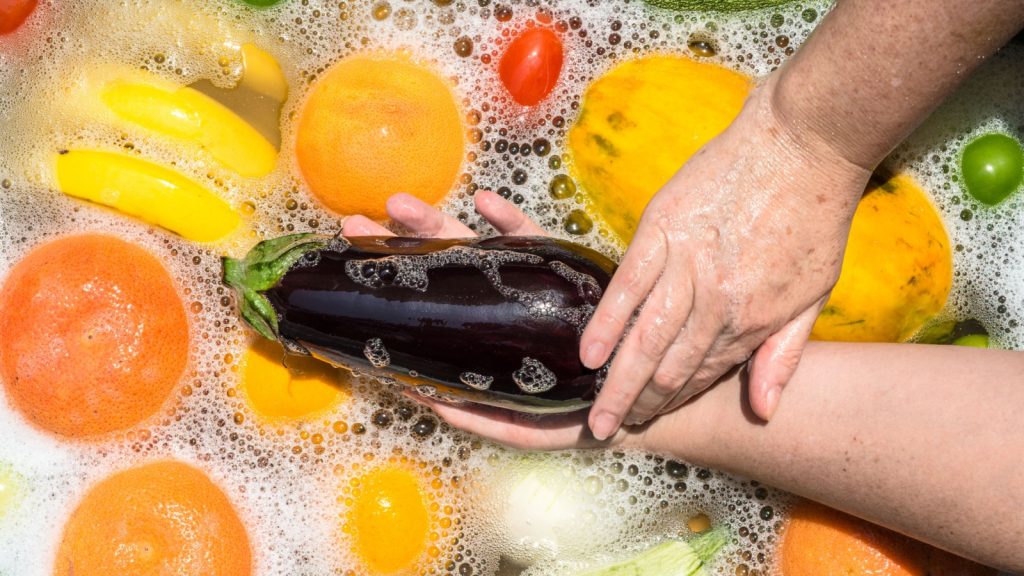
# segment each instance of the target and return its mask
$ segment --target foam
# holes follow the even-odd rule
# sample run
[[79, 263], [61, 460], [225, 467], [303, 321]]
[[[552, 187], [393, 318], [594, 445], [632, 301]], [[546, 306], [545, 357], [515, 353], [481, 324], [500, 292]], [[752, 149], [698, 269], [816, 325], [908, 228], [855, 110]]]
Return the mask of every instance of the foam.
[[[466, 117], [470, 144], [460, 180], [443, 209], [483, 234], [494, 232], [472, 209], [472, 192], [486, 188], [502, 191], [557, 236], [582, 242], [612, 257], [623, 249], [599, 220], [586, 235], [566, 232], [564, 218], [586, 206], [580, 194], [557, 200], [548, 193], [552, 180], [567, 173], [564, 135], [578, 113], [580, 95], [593, 80], [627, 58], [662, 52], [693, 53], [756, 77], [770, 72], [801, 44], [827, 7], [824, 2], [803, 2], [761, 12], [728, 15], [682, 14], [652, 10], [639, 1], [599, 3], [585, 0], [511, 1], [511, 18], [497, 23], [494, 3], [457, 0], [450, 4], [391, 0], [386, 18], [374, 18], [376, 1], [316, 3], [293, 0], [269, 10], [250, 10], [242, 2], [137, 0], [123, 4], [99, 1], [43, 4], [25, 32], [0, 44], [0, 181], [10, 181], [0, 192], [0, 275], [35, 245], [67, 232], [99, 231], [113, 234], [149, 249], [169, 267], [189, 312], [194, 348], [183, 384], [156, 416], [136, 429], [91, 443], [67, 443], [35, 430], [0, 399], [0, 459], [27, 480], [22, 500], [0, 523], [0, 573], [48, 574], [65, 518], [89, 486], [119, 469], [170, 456], [195, 464], [224, 488], [248, 528], [259, 574], [325, 574], [356, 566], [341, 534], [343, 485], [361, 470], [396, 456], [423, 463], [434, 496], [455, 521], [447, 536], [455, 574], [496, 574], [503, 551], [500, 490], [482, 489], [499, 481], [498, 471], [520, 461], [521, 455], [460, 433], [372, 378], [354, 378], [352, 400], [305, 421], [285, 424], [261, 419], [237, 392], [243, 359], [252, 335], [235, 316], [233, 297], [219, 282], [221, 250], [238, 257], [258, 239], [295, 231], [336, 232], [340, 219], [320, 209], [300, 177], [293, 154], [295, 122], [285, 122], [277, 170], [263, 179], [239, 179], [201, 153], [114, 121], [95, 99], [94, 85], [107, 75], [142, 69], [179, 84], [209, 79], [222, 88], [234, 84], [242, 70], [238, 46], [251, 40], [279, 58], [292, 90], [282, 116], [295, 119], [308, 88], [335, 60], [367, 48], [409, 52], [451, 81]], [[891, 163], [914, 174], [936, 200], [958, 252], [950, 317], [980, 319], [1002, 347], [1024, 346], [1019, 314], [1024, 307], [1024, 229], [1019, 194], [997, 209], [984, 209], [967, 198], [955, 182], [959, 150], [974, 133], [996, 128], [1024, 137], [1024, 110], [1016, 105], [1024, 80], [1021, 47], [998, 57], [898, 151]], [[560, 464], [595, 500], [593, 527], [567, 543], [563, 563], [536, 567], [530, 574], [555, 574], [589, 560], [612, 560], [612, 550], [639, 550], [664, 538], [688, 536], [685, 520], [699, 512], [731, 526], [734, 537], [713, 572], [734, 575], [741, 567], [766, 573], [789, 498], [756, 483], [638, 453], [567, 452], [542, 457]], [[245, 213], [250, 233], [215, 249], [192, 245], [167, 233], [54, 192], [51, 155], [67, 146], [115, 149], [167, 164], [210, 187]], [[547, 10], [564, 37], [567, 57], [553, 105], [526, 110], [509, 101], [495, 78], [502, 37], [523, 28], [537, 9]], [[802, 17], [809, 9], [819, 14], [811, 23]], [[959, 218], [964, 208], [973, 211], [969, 222]], [[476, 374], [464, 378], [485, 386]]]

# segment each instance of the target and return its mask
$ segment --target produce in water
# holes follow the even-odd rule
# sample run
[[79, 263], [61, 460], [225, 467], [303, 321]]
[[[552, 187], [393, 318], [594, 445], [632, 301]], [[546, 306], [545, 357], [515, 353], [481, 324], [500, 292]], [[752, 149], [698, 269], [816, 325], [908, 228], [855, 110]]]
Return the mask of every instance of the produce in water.
[[586, 369], [578, 359], [579, 338], [615, 267], [610, 260], [582, 246], [550, 238], [516, 237], [464, 240], [364, 237], [347, 239], [300, 233], [259, 243], [244, 260], [224, 259], [224, 280], [238, 292], [243, 317], [263, 336], [281, 341], [289, 350], [405, 383], [423, 394], [457, 398], [529, 412], [566, 412], [588, 406], [595, 396], [603, 372]]

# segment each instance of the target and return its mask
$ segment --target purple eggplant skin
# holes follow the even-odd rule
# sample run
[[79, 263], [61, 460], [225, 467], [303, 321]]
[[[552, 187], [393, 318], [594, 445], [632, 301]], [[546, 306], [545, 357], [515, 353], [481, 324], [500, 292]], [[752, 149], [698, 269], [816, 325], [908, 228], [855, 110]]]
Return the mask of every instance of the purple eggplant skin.
[[570, 412], [590, 405], [598, 391], [606, 369], [588, 370], [579, 360], [580, 335], [614, 272], [615, 263], [594, 251], [567, 241], [540, 237], [503, 237], [450, 240], [390, 237], [333, 238], [302, 233], [261, 243], [243, 260], [225, 259], [225, 281], [240, 293], [243, 315], [261, 334], [281, 341], [289, 351], [310, 354], [329, 363], [412, 386], [422, 393], [534, 413]]

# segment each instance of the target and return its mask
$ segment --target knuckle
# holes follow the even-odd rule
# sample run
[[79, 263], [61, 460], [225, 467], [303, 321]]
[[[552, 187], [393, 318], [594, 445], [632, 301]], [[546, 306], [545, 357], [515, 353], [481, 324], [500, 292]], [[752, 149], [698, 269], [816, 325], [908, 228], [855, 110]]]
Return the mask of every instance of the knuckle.
[[651, 390], [655, 393], [662, 396], [666, 396], [677, 393], [683, 387], [684, 383], [681, 375], [675, 371], [664, 369], [659, 369], [655, 374], [649, 384]]
[[650, 358], [657, 359], [661, 357], [664, 352], [675, 339], [676, 334], [670, 331], [664, 323], [660, 322], [656, 322], [649, 326], [640, 327], [638, 335], [638, 343], [641, 351]]

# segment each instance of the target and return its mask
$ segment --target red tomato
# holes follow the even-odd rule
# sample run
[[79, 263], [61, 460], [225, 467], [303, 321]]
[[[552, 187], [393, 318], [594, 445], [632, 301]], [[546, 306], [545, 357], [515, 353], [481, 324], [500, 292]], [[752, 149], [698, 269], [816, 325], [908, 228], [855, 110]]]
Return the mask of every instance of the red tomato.
[[16, 30], [28, 17], [36, 7], [38, 0], [0, 0], [0, 35], [8, 34]]
[[548, 96], [557, 83], [563, 63], [563, 45], [558, 35], [550, 29], [538, 27], [526, 30], [512, 41], [503, 55], [499, 64], [499, 74], [502, 82], [514, 100], [523, 105], [534, 106]]

